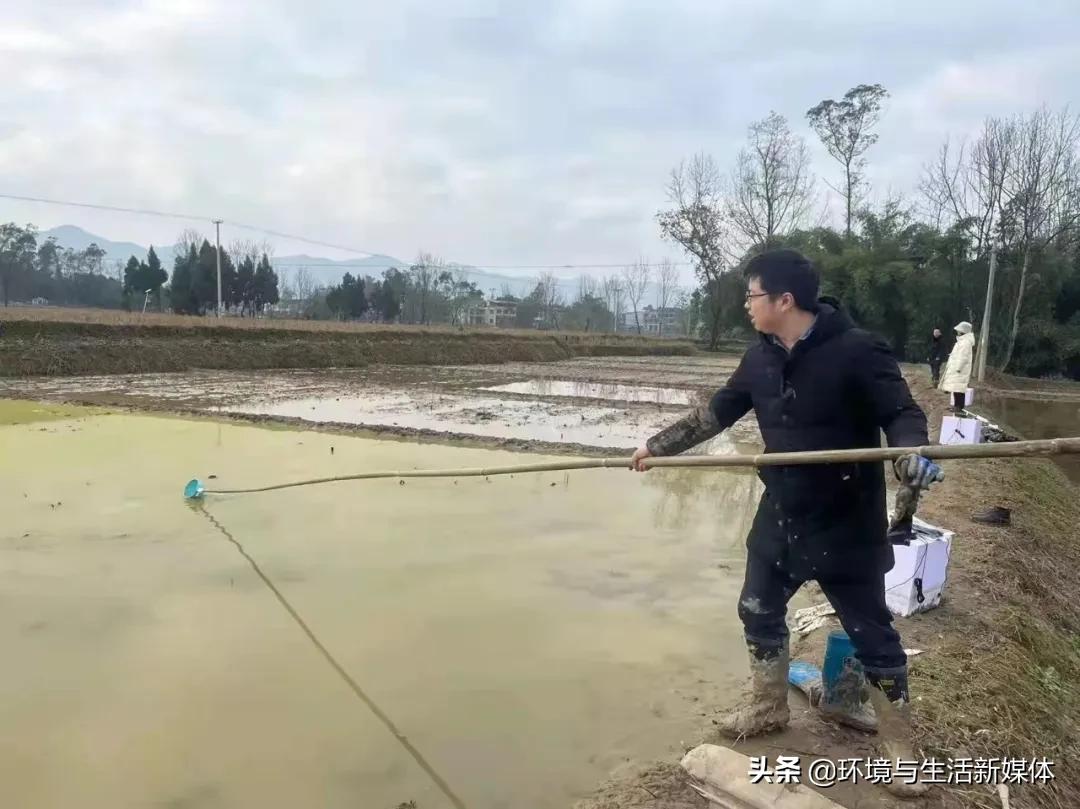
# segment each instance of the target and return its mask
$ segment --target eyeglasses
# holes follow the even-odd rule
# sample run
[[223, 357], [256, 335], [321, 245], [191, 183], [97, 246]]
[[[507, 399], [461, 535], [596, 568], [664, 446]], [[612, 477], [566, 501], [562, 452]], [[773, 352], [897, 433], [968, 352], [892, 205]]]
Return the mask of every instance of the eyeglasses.
[[745, 294], [746, 301], [749, 301], [753, 298], [765, 296], [771, 294], [767, 292], [755, 293], [748, 291]]

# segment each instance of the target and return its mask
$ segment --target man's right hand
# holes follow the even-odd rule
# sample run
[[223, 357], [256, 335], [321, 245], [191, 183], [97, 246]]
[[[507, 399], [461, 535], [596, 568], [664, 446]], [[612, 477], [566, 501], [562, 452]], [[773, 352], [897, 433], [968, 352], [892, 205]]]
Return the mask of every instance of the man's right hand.
[[641, 463], [646, 459], [652, 457], [652, 453], [647, 449], [649, 448], [643, 446], [635, 451], [631, 459], [631, 464], [630, 468], [639, 472], [647, 471], [647, 468]]

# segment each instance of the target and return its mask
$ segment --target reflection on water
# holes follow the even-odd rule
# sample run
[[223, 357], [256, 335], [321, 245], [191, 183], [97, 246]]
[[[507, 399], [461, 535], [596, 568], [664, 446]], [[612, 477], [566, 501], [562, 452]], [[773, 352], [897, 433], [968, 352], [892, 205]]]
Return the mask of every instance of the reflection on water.
[[[981, 394], [975, 410], [1019, 434], [1022, 438], [1032, 440], [1080, 436], [1080, 396], [1071, 399], [1010, 396], [987, 392]], [[1054, 459], [1074, 482], [1080, 483], [1080, 456], [1066, 455]]]
[[662, 404], [690, 404], [693, 400], [693, 392], [681, 389], [574, 381], [567, 380], [534, 379], [528, 381], [518, 382], [482, 388], [482, 390], [542, 396], [589, 398], [631, 402], [642, 402]]
[[[682, 696], [702, 680], [733, 687], [742, 676], [741, 631], [735, 612], [746, 499], [753, 500], [751, 476], [730, 471], [608, 469], [477, 478], [340, 483], [207, 501], [206, 509], [242, 545], [340, 664], [470, 807], [565, 807], [627, 758], [666, 758], [699, 727], [701, 707]], [[536, 462], [534, 455], [129, 415], [84, 418], [75, 433], [64, 420], [0, 427], [0, 591], [4, 676], [0, 680], [0, 781], [4, 806], [112, 808], [122, 806], [300, 806], [389, 808], [412, 800], [425, 809], [449, 806], [424, 772], [339, 678], [222, 533], [186, 508], [179, 491], [195, 475], [222, 487], [256, 485], [384, 468], [449, 468]]]

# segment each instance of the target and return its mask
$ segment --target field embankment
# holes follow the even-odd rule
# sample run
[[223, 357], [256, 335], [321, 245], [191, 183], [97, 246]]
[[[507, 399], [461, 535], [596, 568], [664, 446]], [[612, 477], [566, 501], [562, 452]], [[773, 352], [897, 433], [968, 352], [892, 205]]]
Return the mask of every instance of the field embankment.
[[685, 355], [696, 352], [691, 342], [633, 335], [421, 326], [407, 326], [232, 318], [216, 321], [198, 317], [151, 314], [145, 315], [99, 310], [50, 310], [12, 309], [0, 311], [0, 376], [66, 375], [167, 372], [197, 369], [241, 369], [359, 367], [374, 364], [463, 364], [514, 361], [550, 361], [586, 356]]

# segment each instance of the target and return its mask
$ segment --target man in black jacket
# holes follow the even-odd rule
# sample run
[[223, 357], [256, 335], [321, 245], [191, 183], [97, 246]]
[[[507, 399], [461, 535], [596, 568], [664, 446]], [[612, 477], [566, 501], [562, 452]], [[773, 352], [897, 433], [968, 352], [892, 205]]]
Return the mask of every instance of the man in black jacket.
[[932, 384], [936, 388], [940, 380], [940, 369], [946, 355], [943, 348], [942, 341], [942, 333], [940, 329], [936, 328], [933, 330], [929, 348], [928, 361], [931, 370], [932, 380]]
[[[643, 458], [677, 454], [725, 430], [753, 407], [768, 453], [880, 446], [881, 429], [892, 447], [928, 445], [926, 416], [915, 403], [886, 342], [856, 327], [835, 299], [818, 298], [818, 275], [809, 261], [794, 249], [762, 252], [747, 264], [746, 309], [761, 339], [746, 351], [737, 369], [710, 402], [648, 440], [634, 455], [633, 466], [641, 472]], [[765, 489], [748, 537], [745, 581], [738, 608], [751, 658], [752, 684], [750, 703], [721, 717], [716, 723], [730, 735], [749, 736], [781, 728], [787, 724], [788, 631], [785, 619], [787, 602], [805, 581], [817, 580], [850, 637], [869, 681], [900, 707], [908, 701], [906, 656], [884, 600], [884, 575], [895, 563], [887, 537], [885, 480], [882, 463], [760, 467]], [[942, 477], [940, 468], [915, 453], [900, 458], [893, 467], [902, 483], [924, 488]], [[858, 727], [863, 720], [857, 716], [834, 716]]]

